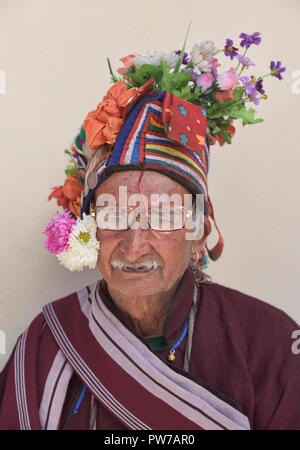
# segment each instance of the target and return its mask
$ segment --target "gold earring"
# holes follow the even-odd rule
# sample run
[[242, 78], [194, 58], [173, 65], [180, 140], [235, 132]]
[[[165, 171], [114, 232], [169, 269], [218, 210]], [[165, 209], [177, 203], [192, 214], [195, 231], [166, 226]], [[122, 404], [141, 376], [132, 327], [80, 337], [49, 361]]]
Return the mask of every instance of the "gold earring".
[[200, 258], [199, 252], [197, 250], [194, 252], [193, 259], [194, 264], [197, 264]]
[[95, 219], [96, 212], [95, 214], [95, 209], [93, 204], [90, 204], [90, 216], [94, 217]]

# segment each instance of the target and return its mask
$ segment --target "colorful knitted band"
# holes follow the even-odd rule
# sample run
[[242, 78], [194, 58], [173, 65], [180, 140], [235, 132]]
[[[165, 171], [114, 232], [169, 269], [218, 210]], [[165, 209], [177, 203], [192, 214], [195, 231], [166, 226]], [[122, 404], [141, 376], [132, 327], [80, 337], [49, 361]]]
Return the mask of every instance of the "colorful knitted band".
[[[83, 201], [81, 207], [81, 214], [89, 212], [89, 204], [96, 187], [114, 172], [125, 170], [155, 170], [172, 178], [184, 186], [192, 193], [203, 193], [206, 201], [208, 197], [207, 186], [207, 174], [209, 166], [209, 143], [205, 135], [206, 131], [206, 123], [205, 110], [194, 105], [190, 115], [195, 117], [189, 117], [190, 104], [180, 99], [180, 104], [174, 106], [168, 123], [164, 122], [161, 115], [165, 113], [164, 102], [166, 93], [162, 92], [142, 99], [132, 108], [121, 129], [112, 150], [107, 156], [101, 155], [99, 151], [95, 151], [90, 159], [86, 177], [86, 182]], [[82, 150], [84, 139], [84, 129], [75, 140], [76, 149]], [[97, 185], [92, 187], [88, 186], [88, 177], [94, 171], [97, 175]], [[183, 143], [193, 142], [194, 134], [198, 137], [195, 145], [199, 145], [196, 152], [191, 150]], [[193, 129], [186, 127], [184, 121], [189, 119], [192, 125], [193, 119], [199, 123], [201, 118], [201, 131], [198, 124]], [[175, 120], [181, 125], [176, 125], [177, 138], [174, 129], [170, 126]], [[173, 139], [167, 137], [172, 133]]]

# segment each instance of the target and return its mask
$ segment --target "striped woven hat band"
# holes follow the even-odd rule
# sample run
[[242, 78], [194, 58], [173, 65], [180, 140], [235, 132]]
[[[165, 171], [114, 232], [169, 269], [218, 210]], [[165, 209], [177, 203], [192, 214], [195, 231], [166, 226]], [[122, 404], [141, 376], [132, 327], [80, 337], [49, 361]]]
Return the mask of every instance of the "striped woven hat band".
[[[208, 198], [207, 177], [209, 166], [209, 143], [206, 134], [206, 114], [203, 108], [193, 105], [193, 117], [189, 117], [189, 104], [183, 100], [174, 97], [180, 102], [172, 107], [171, 118], [165, 118], [166, 112], [171, 111], [166, 106], [166, 92], [160, 92], [152, 96], [148, 96], [139, 101], [131, 110], [125, 120], [112, 149], [108, 152], [105, 148], [94, 151], [87, 149], [90, 153], [86, 171], [84, 188], [81, 205], [81, 216], [84, 212], [89, 213], [89, 205], [96, 188], [109, 176], [115, 172], [126, 170], [155, 170], [172, 178], [186, 187], [188, 191], [194, 194], [203, 193], [206, 202]], [[86, 154], [85, 132], [82, 127], [80, 133], [75, 139], [74, 145], [79, 151]], [[197, 151], [191, 150], [188, 146], [193, 139], [197, 139]], [[193, 129], [193, 120], [201, 122], [202, 132], [197, 135], [198, 123]], [[172, 131], [172, 126], [176, 117], [180, 127], [173, 127], [177, 129]], [[173, 137], [176, 130], [176, 141]]]

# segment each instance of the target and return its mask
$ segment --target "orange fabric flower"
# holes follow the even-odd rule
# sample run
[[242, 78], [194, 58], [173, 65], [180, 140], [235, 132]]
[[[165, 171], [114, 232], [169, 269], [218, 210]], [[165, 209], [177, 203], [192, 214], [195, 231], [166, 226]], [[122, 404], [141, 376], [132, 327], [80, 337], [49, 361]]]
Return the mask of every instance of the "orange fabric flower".
[[83, 124], [83, 127], [86, 133], [86, 143], [91, 149], [96, 150], [106, 143], [113, 145], [124, 121], [121, 118], [122, 111], [118, 104], [118, 99], [127, 89], [126, 85], [123, 81], [119, 81], [111, 87], [98, 105], [96, 110], [89, 112]]
[[225, 140], [221, 135], [220, 133], [219, 133], [215, 135], [215, 137], [218, 142], [221, 146], [223, 146], [225, 142]]
[[53, 198], [57, 198], [57, 205], [62, 207], [64, 209], [68, 209], [74, 214], [79, 217], [80, 213], [81, 193], [83, 189], [83, 184], [79, 178], [80, 174], [78, 170], [78, 175], [72, 174], [67, 174], [67, 178], [65, 180], [64, 186], [58, 186], [51, 188], [54, 191], [48, 196], [48, 201]]
[[232, 125], [230, 125], [228, 129], [229, 134], [233, 137], [235, 134], [236, 130], [234, 126]]
[[84, 121], [83, 125], [86, 135], [86, 144], [93, 150], [97, 150], [106, 143], [113, 145], [123, 124], [128, 110], [134, 102], [135, 102], [143, 95], [152, 90], [152, 85], [155, 80], [151, 78], [145, 85], [140, 88], [134, 87], [128, 90], [126, 85], [123, 81], [119, 81], [112, 86], [111, 87], [98, 105], [96, 109], [89, 112]]
[[136, 56], [132, 54], [119, 59], [121, 60], [119, 61], [123, 62], [123, 63], [125, 67], [124, 67], [117, 69], [117, 72], [120, 74], [126, 74], [124, 73], [128, 72], [129, 66], [130, 68], [133, 64], [131, 60]]
[[208, 137], [209, 139], [209, 143], [210, 145], [214, 145], [216, 142], [216, 138], [211, 134], [210, 133]]
[[134, 98], [138, 88], [133, 88], [128, 90], [126, 85], [123, 81], [119, 81], [111, 87], [103, 98], [101, 102], [97, 105], [97, 109], [89, 112], [83, 124], [83, 127], [86, 133], [86, 143], [91, 149], [96, 150], [106, 143], [113, 145], [122, 126], [124, 121], [122, 117], [124, 107], [128, 103], [128, 99]]
[[109, 98], [107, 99], [112, 99], [116, 101], [121, 94], [127, 90], [127, 88], [126, 84], [122, 81], [118, 81], [117, 83], [113, 84], [109, 90], [108, 90], [106, 95], [104, 98], [104, 99]]
[[80, 217], [80, 207], [81, 197], [77, 197], [76, 200], [73, 200], [69, 202], [68, 208], [75, 216]]
[[49, 202], [52, 198], [56, 198], [58, 207], [59, 206], [62, 206], [64, 210], [65, 209], [68, 207], [69, 200], [65, 195], [63, 192], [63, 186], [57, 186], [50, 188], [53, 190], [51, 194], [48, 196], [48, 200]]
[[233, 98], [233, 94], [232, 89], [228, 89], [230, 90], [221, 91], [217, 91], [215, 92], [215, 96], [218, 102], [222, 103], [226, 100], [228, 99], [232, 100]]
[[[226, 141], [225, 140], [221, 135], [219, 132], [215, 137], [217, 141], [218, 141], [221, 146], [223, 146], [224, 145]], [[232, 125], [230, 125], [227, 130], [229, 134], [233, 137], [235, 133], [235, 127]]]
[[83, 128], [85, 129], [86, 135], [86, 143], [91, 149], [95, 150], [102, 146], [106, 141], [105, 137], [102, 131], [105, 126], [105, 122], [101, 122], [96, 119], [89, 119], [84, 121]]
[[78, 196], [80, 198], [83, 188], [83, 184], [80, 180], [78, 175], [72, 174], [67, 174], [67, 178], [66, 179], [63, 187], [62, 190], [64, 194], [68, 199], [72, 201], [77, 199]]

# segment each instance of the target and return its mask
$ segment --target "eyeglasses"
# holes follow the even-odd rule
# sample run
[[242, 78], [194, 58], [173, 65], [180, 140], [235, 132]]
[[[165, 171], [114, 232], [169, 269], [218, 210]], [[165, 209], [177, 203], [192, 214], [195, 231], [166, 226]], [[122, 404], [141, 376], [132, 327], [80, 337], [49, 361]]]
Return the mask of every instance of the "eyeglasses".
[[98, 228], [102, 229], [119, 231], [120, 230], [126, 230], [130, 228], [135, 229], [141, 228], [146, 229], [150, 228], [157, 231], [173, 231], [182, 229], [186, 224], [188, 219], [192, 217], [193, 210], [187, 210], [182, 206], [176, 206], [154, 207], [148, 209], [147, 214], [144, 208], [138, 207], [121, 207], [97, 206], [95, 215]]

